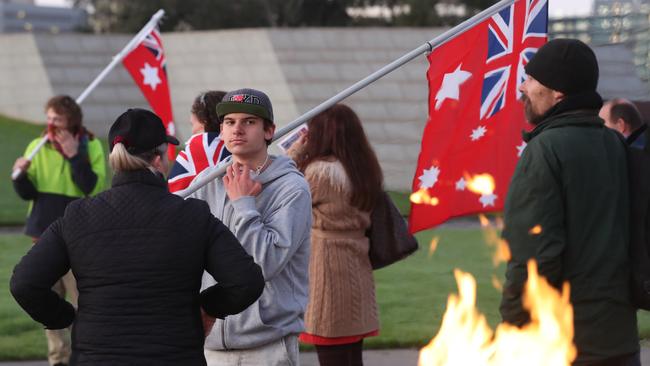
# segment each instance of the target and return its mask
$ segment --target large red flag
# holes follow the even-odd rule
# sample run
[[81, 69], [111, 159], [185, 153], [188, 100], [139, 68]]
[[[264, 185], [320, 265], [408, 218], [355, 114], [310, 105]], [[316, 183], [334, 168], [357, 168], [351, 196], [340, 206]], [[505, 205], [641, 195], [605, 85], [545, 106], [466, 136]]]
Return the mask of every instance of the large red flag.
[[[476, 213], [502, 210], [509, 183], [517, 161], [525, 146], [520, 133], [527, 127], [518, 88], [526, 77], [524, 67], [537, 50], [546, 42], [547, 24], [547, 0], [518, 0], [486, 21], [480, 23], [434, 51], [428, 57], [430, 65], [427, 75], [429, 83], [429, 119], [424, 131], [420, 154], [412, 188], [419, 203], [412, 203], [410, 230], [414, 232], [433, 227], [453, 217]], [[473, 177], [487, 174], [494, 179], [494, 191], [484, 190], [480, 193], [470, 190], [468, 184], [478, 182]]]
[[[139, 45], [132, 50], [123, 60], [123, 64], [141, 90], [154, 111], [162, 120], [168, 135], [175, 136], [175, 131], [168, 80], [166, 70], [166, 60], [160, 34], [157, 28], [154, 28]], [[174, 145], [169, 145], [168, 154], [170, 161], [174, 161], [175, 153]]]

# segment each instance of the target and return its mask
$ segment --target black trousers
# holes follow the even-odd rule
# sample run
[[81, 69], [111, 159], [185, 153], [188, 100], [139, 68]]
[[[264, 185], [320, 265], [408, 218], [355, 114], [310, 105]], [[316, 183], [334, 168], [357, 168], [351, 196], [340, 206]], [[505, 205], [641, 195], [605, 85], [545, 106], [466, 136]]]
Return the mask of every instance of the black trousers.
[[316, 349], [320, 366], [363, 366], [362, 353], [362, 348], [363, 340], [360, 341], [355, 343], [329, 346], [316, 345]]

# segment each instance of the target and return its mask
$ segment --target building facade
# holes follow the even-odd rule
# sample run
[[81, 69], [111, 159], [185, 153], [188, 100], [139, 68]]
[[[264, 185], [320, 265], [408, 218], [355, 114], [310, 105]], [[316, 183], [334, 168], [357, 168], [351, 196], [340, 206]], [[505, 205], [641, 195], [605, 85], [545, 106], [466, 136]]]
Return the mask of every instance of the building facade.
[[650, 87], [650, 2], [641, 0], [595, 0], [591, 16], [585, 17], [576, 17], [553, 19], [549, 20], [549, 30], [550, 38], [577, 38], [594, 47], [618, 44], [624, 45], [630, 51], [636, 74]]
[[49, 7], [41, 6], [36, 6], [33, 1], [23, 0], [0, 0], [0, 33], [15, 33], [26, 32], [49, 33], [71, 32], [87, 28], [87, 15], [84, 10], [77, 8]]

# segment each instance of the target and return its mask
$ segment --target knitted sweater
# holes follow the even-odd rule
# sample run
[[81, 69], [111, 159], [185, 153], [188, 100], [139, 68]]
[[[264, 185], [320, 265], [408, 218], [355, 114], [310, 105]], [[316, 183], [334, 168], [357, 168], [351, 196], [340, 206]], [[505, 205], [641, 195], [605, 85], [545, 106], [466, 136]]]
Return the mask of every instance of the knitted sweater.
[[359, 210], [349, 204], [351, 187], [346, 173], [340, 161], [314, 161], [305, 169], [305, 176], [311, 188], [312, 200], [312, 231], [311, 238], [312, 248], [309, 267], [309, 276], [310, 296], [305, 318], [306, 332], [320, 337], [339, 337], [365, 334], [378, 329], [379, 325], [373, 277], [368, 255], [369, 245], [365, 232], [370, 225], [370, 214]]

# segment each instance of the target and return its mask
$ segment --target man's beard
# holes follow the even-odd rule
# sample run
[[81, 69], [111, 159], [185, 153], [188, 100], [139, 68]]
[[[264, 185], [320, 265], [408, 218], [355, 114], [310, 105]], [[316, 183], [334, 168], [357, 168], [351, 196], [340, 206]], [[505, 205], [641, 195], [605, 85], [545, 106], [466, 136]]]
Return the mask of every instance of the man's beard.
[[533, 125], [537, 125], [542, 122], [543, 118], [543, 115], [541, 114], [536, 113], [533, 109], [532, 104], [529, 98], [524, 94], [523, 93], [520, 99], [524, 105], [524, 108], [525, 116], [528, 122]]

